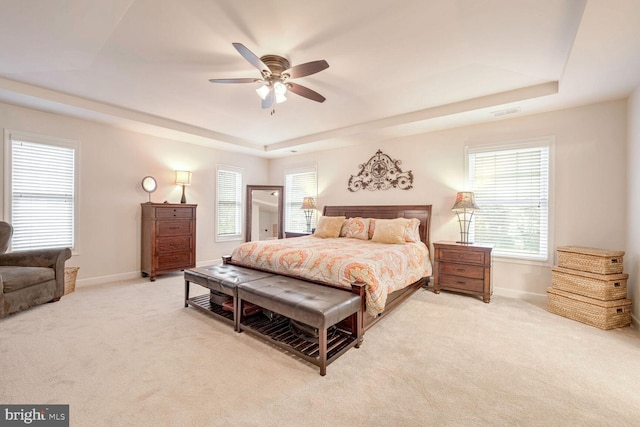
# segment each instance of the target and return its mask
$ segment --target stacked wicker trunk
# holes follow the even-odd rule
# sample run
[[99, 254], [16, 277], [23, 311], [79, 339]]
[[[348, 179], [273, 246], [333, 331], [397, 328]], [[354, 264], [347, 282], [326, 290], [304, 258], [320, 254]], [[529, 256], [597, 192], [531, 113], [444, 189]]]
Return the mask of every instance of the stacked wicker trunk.
[[547, 303], [547, 311], [605, 330], [622, 327], [629, 326], [631, 322], [631, 300], [627, 298], [627, 283], [628, 275], [623, 273], [623, 260], [624, 252], [574, 246], [557, 247], [558, 255], [558, 266], [552, 268], [552, 287], [547, 289], [548, 298]]

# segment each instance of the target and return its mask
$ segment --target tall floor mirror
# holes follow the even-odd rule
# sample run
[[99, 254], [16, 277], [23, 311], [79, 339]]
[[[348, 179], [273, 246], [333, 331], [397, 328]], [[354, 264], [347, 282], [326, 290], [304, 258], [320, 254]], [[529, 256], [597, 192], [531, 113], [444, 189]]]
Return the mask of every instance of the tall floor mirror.
[[259, 185], [247, 185], [246, 204], [247, 207], [245, 231], [246, 241], [253, 241], [283, 238], [283, 221], [284, 217], [283, 206], [283, 186]]

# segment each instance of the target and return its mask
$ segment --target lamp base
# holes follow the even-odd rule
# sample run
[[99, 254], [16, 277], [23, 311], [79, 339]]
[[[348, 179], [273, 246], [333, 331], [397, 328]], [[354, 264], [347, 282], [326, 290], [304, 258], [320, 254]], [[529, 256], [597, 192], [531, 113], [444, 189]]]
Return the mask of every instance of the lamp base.
[[185, 204], [186, 202], [185, 190], [185, 186], [183, 183], [182, 188], [182, 195], [180, 203]]

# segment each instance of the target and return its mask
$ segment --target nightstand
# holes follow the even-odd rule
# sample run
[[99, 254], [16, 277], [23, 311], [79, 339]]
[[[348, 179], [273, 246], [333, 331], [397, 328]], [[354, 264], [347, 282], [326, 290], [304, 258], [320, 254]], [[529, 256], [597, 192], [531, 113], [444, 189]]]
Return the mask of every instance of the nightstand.
[[438, 294], [441, 289], [480, 296], [485, 303], [489, 303], [492, 292], [491, 274], [492, 254], [492, 245], [464, 244], [452, 242], [435, 242], [434, 247], [435, 254], [434, 259], [435, 263], [434, 270], [434, 293]]

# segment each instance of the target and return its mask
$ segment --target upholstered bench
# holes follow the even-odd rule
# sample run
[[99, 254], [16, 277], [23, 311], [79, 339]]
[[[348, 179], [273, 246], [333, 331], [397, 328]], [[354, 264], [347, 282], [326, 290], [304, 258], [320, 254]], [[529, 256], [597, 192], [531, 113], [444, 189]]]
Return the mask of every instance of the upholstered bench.
[[[245, 302], [252, 303], [281, 316], [272, 320], [262, 316], [246, 317], [236, 316], [236, 330], [254, 333], [320, 367], [320, 374], [324, 376], [328, 365], [352, 347], [359, 347], [362, 340], [362, 326], [359, 314], [362, 299], [351, 292], [311, 283], [285, 276], [273, 275], [274, 276], [244, 282], [237, 285], [237, 313], [241, 313]], [[291, 320], [304, 324], [317, 332], [317, 342], [311, 337], [306, 337], [297, 332]], [[334, 325], [349, 317], [352, 319], [352, 331], [346, 331]], [[331, 333], [327, 333], [331, 326]]]
[[[272, 276], [274, 274], [227, 264], [203, 267], [195, 268], [184, 271], [185, 287], [185, 307], [192, 306], [214, 316], [230, 322], [235, 326], [237, 322], [234, 316], [238, 313], [237, 300], [237, 288], [238, 284]], [[229, 296], [233, 302], [233, 311], [223, 310], [222, 306], [211, 302], [212, 293], [216, 293]], [[190, 284], [192, 282], [209, 289], [211, 293], [189, 298]]]

